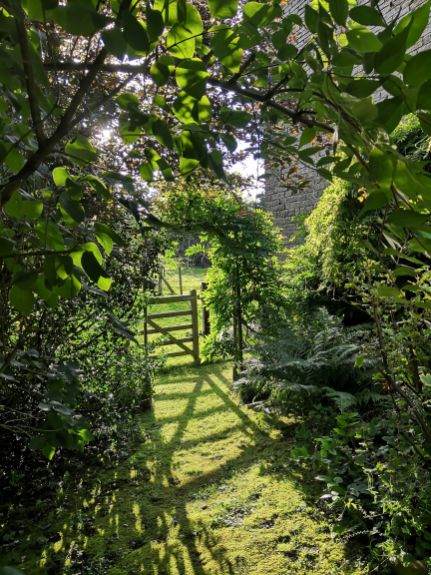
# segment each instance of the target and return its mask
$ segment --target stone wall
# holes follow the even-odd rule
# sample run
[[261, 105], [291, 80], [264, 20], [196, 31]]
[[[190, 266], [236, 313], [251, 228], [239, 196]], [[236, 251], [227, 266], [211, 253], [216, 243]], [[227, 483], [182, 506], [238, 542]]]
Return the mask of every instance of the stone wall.
[[[267, 175], [263, 200], [263, 207], [273, 213], [276, 225], [282, 229], [285, 236], [288, 240], [297, 229], [294, 220], [297, 216], [311, 212], [317, 203], [322, 192], [327, 184], [325, 180], [311, 168], [303, 165], [293, 159], [284, 162], [280, 162], [275, 166], [266, 166]], [[380, 0], [379, 5], [388, 21], [399, 19], [424, 3], [425, 0]], [[306, 0], [289, 0], [286, 9], [286, 13], [295, 13], [301, 15], [305, 10]], [[431, 48], [431, 25], [414, 48], [413, 52], [420, 51]], [[307, 40], [308, 33], [303, 27], [295, 31], [297, 45], [301, 47]], [[360, 0], [357, 4], [364, 4], [367, 0]], [[384, 97], [383, 93], [379, 94], [379, 98]]]

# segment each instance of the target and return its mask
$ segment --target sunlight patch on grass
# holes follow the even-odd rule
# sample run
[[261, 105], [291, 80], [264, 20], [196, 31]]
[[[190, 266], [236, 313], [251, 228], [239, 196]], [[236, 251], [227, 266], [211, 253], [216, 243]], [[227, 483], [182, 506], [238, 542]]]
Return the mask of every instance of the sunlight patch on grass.
[[[363, 575], [368, 572], [353, 559], [347, 560], [345, 545], [331, 537], [330, 527], [319, 511], [307, 503], [308, 484], [292, 468], [289, 458], [291, 443], [264, 415], [244, 408], [230, 392], [231, 365], [219, 364], [166, 373], [159, 378], [153, 410], [139, 417], [140, 436], [131, 438], [131, 454], [111, 468], [95, 470], [84, 482], [79, 495], [73, 493], [73, 485], [67, 486], [66, 504], [59, 514], [57, 525], [66, 525], [59, 540], [39, 546], [32, 544], [16, 550], [13, 557], [27, 575], [40, 575], [47, 573], [106, 575], [235, 575]], [[287, 427], [295, 425], [295, 421], [286, 417], [283, 423]], [[37, 567], [41, 556], [44, 561], [43, 568]], [[37, 538], [37, 527], [32, 536]]]

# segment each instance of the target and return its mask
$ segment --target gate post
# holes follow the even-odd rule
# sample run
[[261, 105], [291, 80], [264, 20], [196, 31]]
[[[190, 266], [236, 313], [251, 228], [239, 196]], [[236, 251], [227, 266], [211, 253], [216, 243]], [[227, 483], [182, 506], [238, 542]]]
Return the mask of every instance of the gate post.
[[[210, 334], [210, 318], [209, 311], [205, 304], [203, 297], [202, 298], [202, 333], [205, 337], [206, 336]], [[202, 282], [201, 285], [201, 290], [202, 294], [208, 287], [208, 286], [207, 282]]]
[[190, 291], [191, 301], [192, 336], [193, 338], [193, 356], [195, 365], [200, 365], [199, 344], [199, 331], [198, 316], [197, 297], [197, 293], [195, 289]]
[[183, 289], [182, 272], [182, 268], [180, 264], [178, 267], [178, 273], [179, 285], [180, 295], [183, 295]]

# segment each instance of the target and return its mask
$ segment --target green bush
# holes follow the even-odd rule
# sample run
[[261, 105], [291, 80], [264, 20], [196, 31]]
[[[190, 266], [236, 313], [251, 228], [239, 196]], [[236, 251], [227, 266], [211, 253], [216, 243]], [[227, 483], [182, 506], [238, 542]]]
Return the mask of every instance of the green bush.
[[395, 417], [389, 400], [382, 399], [377, 416], [373, 414], [373, 409], [361, 414], [356, 411], [345, 411], [336, 416], [332, 429], [325, 435], [317, 438], [313, 455], [309, 455], [310, 461], [318, 472], [316, 479], [324, 485], [321, 500], [332, 513], [336, 522], [335, 532], [350, 539], [359, 537], [369, 545], [375, 563], [380, 569], [400, 561], [406, 564], [415, 559], [427, 559], [431, 553], [431, 539], [429, 535], [431, 523], [431, 476], [429, 467], [415, 449], [415, 431], [404, 421], [404, 433], [400, 433], [400, 421]]

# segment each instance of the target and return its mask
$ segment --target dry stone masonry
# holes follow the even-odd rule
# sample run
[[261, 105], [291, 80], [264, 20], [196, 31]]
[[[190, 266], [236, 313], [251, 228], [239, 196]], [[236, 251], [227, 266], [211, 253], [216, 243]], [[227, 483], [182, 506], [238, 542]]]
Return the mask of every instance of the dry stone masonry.
[[[263, 201], [264, 208], [271, 212], [274, 216], [276, 225], [281, 228], [286, 238], [290, 239], [297, 229], [295, 219], [312, 211], [316, 205], [327, 182], [310, 167], [289, 158], [289, 161], [273, 165], [267, 165], [267, 176]], [[401, 18], [423, 4], [425, 0], [380, 0], [379, 5], [388, 21]], [[303, 0], [290, 0], [287, 5], [286, 12], [302, 15], [307, 2]], [[414, 51], [421, 51], [431, 48], [431, 25], [415, 47]], [[303, 28], [297, 28], [295, 39], [297, 46], [301, 47], [307, 40], [308, 32]], [[367, 0], [361, 0], [358, 4], [364, 4]], [[382, 93], [377, 97], [383, 97]]]

